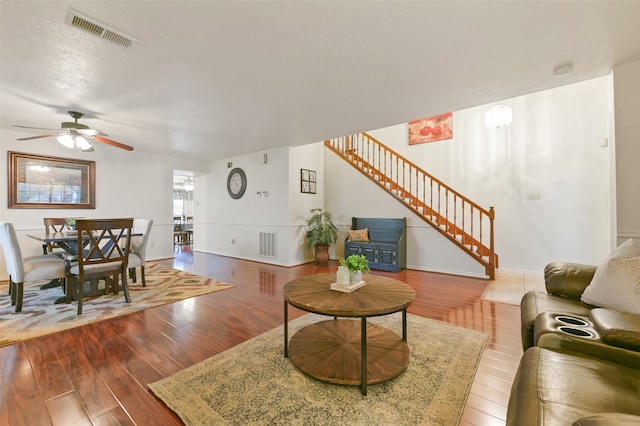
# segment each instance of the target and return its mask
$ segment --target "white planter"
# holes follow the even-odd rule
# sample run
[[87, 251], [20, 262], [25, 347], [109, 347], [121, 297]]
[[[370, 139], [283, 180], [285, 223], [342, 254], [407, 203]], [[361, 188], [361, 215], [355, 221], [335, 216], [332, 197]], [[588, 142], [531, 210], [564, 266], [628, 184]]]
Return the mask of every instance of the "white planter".
[[359, 271], [351, 271], [350, 274], [350, 280], [351, 284], [360, 283], [358, 282], [362, 281], [363, 272], [361, 270]]
[[338, 285], [342, 285], [346, 286], [350, 284], [350, 273], [347, 267], [345, 266], [339, 266], [338, 269], [336, 278], [336, 282]]

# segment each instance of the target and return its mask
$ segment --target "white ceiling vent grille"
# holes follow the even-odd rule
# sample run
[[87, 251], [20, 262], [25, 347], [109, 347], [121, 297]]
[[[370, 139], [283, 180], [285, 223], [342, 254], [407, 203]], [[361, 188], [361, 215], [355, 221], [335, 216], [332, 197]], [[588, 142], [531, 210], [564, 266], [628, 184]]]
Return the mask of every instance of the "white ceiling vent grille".
[[98, 36], [111, 42], [127, 48], [131, 47], [137, 40], [124, 34], [114, 30], [103, 24], [80, 14], [72, 9], [69, 9], [64, 23]]

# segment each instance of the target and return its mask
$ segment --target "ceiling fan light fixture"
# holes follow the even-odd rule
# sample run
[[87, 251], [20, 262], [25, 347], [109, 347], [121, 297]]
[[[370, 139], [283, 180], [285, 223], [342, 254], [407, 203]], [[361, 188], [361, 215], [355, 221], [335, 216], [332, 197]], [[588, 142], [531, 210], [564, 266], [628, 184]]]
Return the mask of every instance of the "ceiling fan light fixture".
[[[84, 152], [89, 152], [94, 151], [93, 147], [89, 144], [88, 139], [129, 151], [134, 151], [133, 147], [104, 137], [106, 134], [91, 128], [87, 125], [77, 122], [79, 118], [83, 118], [84, 114], [76, 111], [68, 111], [69, 115], [74, 119], [74, 122], [65, 122], [61, 123], [61, 127], [59, 132], [50, 134], [44, 134], [36, 136], [17, 138], [17, 140], [22, 141], [52, 137], [56, 137], [59, 143], [68, 148], [78, 147]], [[16, 127], [30, 129], [53, 130], [57, 129], [45, 129], [33, 127], [13, 125]]]
[[85, 151], [91, 149], [92, 147], [89, 143], [85, 138], [81, 136], [77, 136], [75, 139], [75, 146], [79, 148], [83, 151]]
[[183, 184], [183, 189], [186, 191], [193, 191], [194, 187], [194, 184], [192, 179], [191, 178], [187, 178]]
[[75, 144], [74, 138], [72, 137], [68, 134], [62, 134], [64, 135], [60, 135], [56, 138], [58, 142], [67, 148], [74, 148]]

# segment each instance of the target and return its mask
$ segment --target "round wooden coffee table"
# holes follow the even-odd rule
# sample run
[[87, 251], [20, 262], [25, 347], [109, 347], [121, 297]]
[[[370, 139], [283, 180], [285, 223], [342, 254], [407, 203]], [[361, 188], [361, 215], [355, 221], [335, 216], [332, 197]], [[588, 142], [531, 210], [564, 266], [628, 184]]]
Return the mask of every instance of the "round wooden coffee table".
[[[367, 385], [384, 382], [399, 375], [407, 368], [409, 361], [409, 349], [407, 344], [406, 309], [414, 300], [415, 292], [409, 285], [390, 278], [369, 274], [365, 276], [366, 285], [350, 293], [344, 293], [330, 289], [330, 284], [335, 282], [336, 273], [329, 273], [302, 277], [288, 283], [283, 287], [284, 303], [284, 352], [300, 370], [311, 376], [327, 382], [348, 385], [360, 385], [363, 396], [367, 394]], [[305, 311], [334, 317], [334, 319], [311, 324], [298, 331], [289, 342], [288, 335], [288, 304]], [[402, 310], [402, 336], [376, 324], [367, 324], [366, 318], [394, 313]], [[344, 318], [361, 318], [359, 322]]]

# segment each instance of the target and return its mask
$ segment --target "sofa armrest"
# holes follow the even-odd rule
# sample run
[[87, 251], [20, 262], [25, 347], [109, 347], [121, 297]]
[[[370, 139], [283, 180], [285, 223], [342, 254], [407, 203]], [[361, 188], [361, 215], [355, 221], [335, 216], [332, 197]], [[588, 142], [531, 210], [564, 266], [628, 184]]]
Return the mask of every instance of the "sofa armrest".
[[610, 345], [632, 350], [640, 352], [640, 315], [608, 309], [595, 308], [589, 314], [595, 328], [600, 335], [602, 341]]
[[572, 299], [579, 300], [586, 287], [589, 285], [596, 271], [596, 266], [583, 264], [562, 262], [554, 262], [547, 265], [544, 270], [545, 284], [548, 293], [554, 295], [572, 298]]
[[578, 337], [575, 337], [560, 333], [548, 333], [541, 336], [538, 341], [537, 346], [558, 352], [565, 353], [582, 354], [590, 357], [604, 360], [638, 370], [640, 363], [640, 352], [609, 345], [600, 341]]

